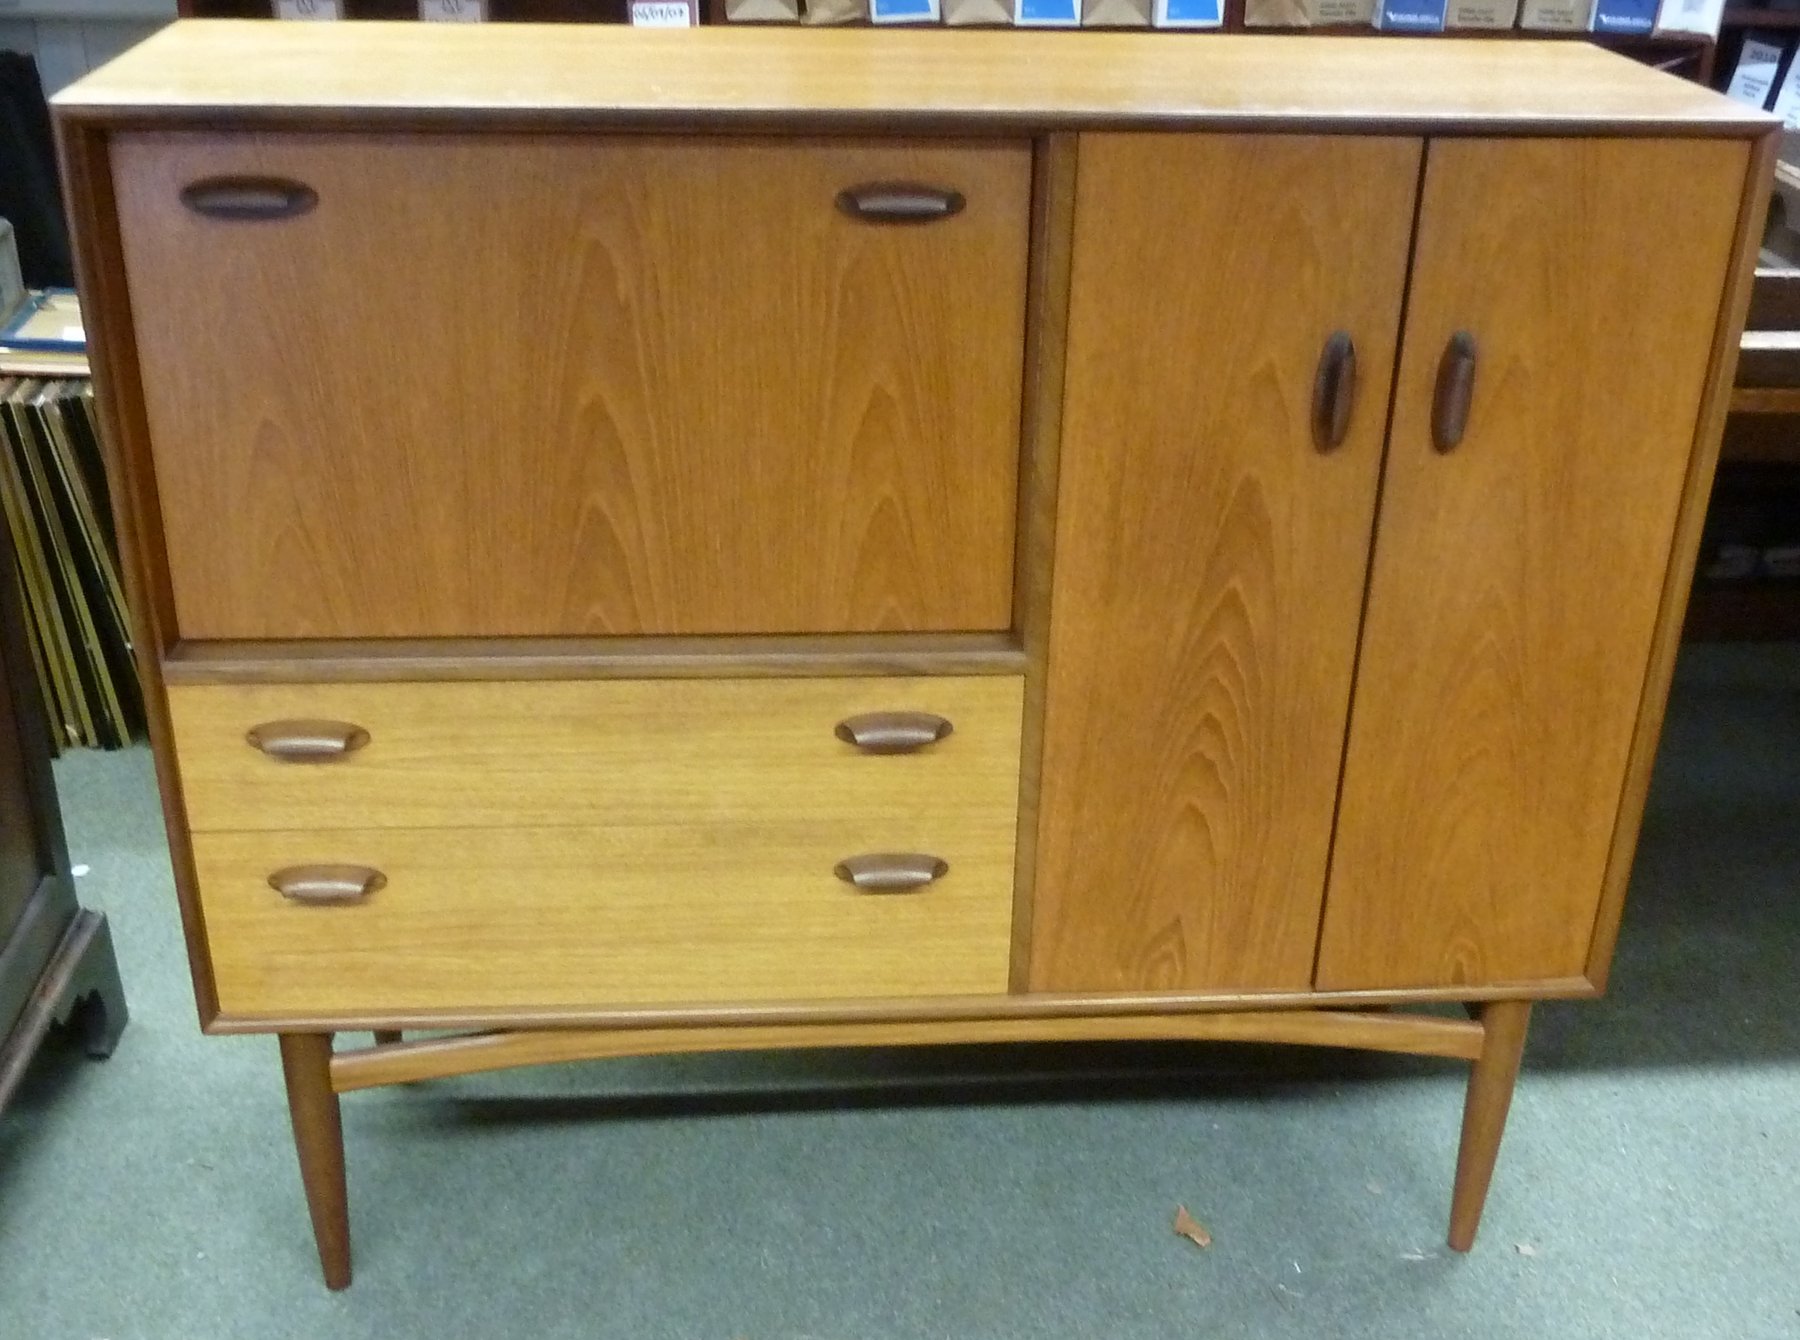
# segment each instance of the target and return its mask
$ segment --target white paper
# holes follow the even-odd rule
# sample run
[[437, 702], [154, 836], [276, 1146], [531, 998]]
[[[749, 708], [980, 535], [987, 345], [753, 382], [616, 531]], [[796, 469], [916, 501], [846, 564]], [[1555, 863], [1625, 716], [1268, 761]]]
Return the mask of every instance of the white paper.
[[1785, 127], [1790, 130], [1800, 128], [1800, 60], [1796, 60], [1790, 67], [1786, 77], [1783, 81], [1772, 110], [1783, 122]]
[[1716, 38], [1719, 32], [1725, 0], [1662, 0], [1655, 27], [1657, 33], [1692, 33]]
[[694, 12], [687, 0], [632, 0], [630, 8], [630, 21], [633, 26], [652, 27], [689, 27], [695, 24]]
[[1747, 36], [1727, 90], [1728, 96], [1759, 108], [1766, 106], [1769, 92], [1777, 73], [1782, 53], [1781, 45]]
[[342, 18], [342, 0], [276, 0], [276, 18], [286, 20], [308, 20], [312, 21], [335, 20]]

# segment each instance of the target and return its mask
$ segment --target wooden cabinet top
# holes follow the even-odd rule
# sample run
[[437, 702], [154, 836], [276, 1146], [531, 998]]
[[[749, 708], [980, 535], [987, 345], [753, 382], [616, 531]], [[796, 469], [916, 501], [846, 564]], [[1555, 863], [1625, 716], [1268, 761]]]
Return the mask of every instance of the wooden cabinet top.
[[56, 97], [64, 119], [93, 122], [201, 120], [222, 115], [274, 124], [351, 113], [357, 121], [453, 125], [470, 118], [624, 127], [730, 122], [747, 127], [1028, 129], [1083, 127], [1416, 129], [1493, 133], [1571, 132], [1753, 135], [1773, 128], [1772, 117], [1584, 42], [1134, 33], [938, 30], [884, 31], [727, 27], [658, 31], [612, 25], [349, 23], [279, 24], [250, 20], [194, 20], [175, 23]]

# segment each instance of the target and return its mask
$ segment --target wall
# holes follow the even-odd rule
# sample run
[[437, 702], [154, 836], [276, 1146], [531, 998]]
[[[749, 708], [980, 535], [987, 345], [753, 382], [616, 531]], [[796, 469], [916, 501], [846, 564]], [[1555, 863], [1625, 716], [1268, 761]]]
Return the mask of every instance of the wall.
[[46, 92], [50, 94], [142, 39], [176, 15], [176, 0], [0, 0], [0, 49], [35, 54]]

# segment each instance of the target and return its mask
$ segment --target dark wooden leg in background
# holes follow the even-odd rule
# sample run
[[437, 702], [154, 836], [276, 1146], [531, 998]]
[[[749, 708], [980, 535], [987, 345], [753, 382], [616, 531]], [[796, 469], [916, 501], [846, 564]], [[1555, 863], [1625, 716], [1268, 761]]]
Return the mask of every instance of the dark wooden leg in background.
[[343, 1142], [338, 1096], [331, 1088], [329, 1069], [333, 1041], [331, 1034], [281, 1034], [279, 1039], [291, 1118], [304, 1188], [327, 1288], [337, 1290], [347, 1287], [352, 1279]]
[[1473, 1245], [1499, 1150], [1525, 1042], [1531, 1006], [1529, 1001], [1499, 1001], [1482, 1005], [1479, 1014], [1485, 1033], [1482, 1052], [1472, 1068], [1466, 1096], [1448, 1239], [1450, 1248], [1466, 1253]]
[[383, 1045], [402, 1042], [403, 1038], [402, 1030], [374, 1030], [373, 1035], [374, 1042], [378, 1045]]
[[94, 918], [96, 923], [92, 937], [86, 944], [67, 988], [58, 1017], [77, 1019], [86, 1054], [97, 1059], [111, 1057], [129, 1016], [109, 926], [103, 914], [83, 913]]

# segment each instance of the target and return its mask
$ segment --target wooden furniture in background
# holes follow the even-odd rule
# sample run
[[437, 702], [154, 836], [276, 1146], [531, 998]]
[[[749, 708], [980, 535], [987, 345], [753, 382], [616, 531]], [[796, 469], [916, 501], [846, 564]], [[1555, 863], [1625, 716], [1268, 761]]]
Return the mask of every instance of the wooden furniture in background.
[[64, 1022], [77, 1027], [89, 1056], [106, 1057], [112, 1052], [129, 1017], [105, 914], [81, 907], [76, 895], [52, 773], [47, 725], [30, 681], [32, 673], [8, 538], [0, 527], [0, 1110], [4, 1109], [53, 1023]]
[[[57, 106], [152, 701], [152, 727], [203, 1027], [279, 1034], [300, 1157], [327, 1282], [350, 1279], [339, 1092], [488, 1068], [654, 1051], [1136, 1037], [1252, 1039], [1452, 1056], [1472, 1064], [1449, 1240], [1471, 1245], [1535, 1000], [1597, 994], [1611, 957], [1735, 359], [1774, 139], [1769, 119], [1583, 45], [896, 32], [874, 62], [857, 32], [181, 24], [62, 96]], [[403, 200], [468, 202], [493, 155], [479, 248]], [[305, 351], [297, 360], [214, 321], [235, 304]], [[375, 287], [375, 310], [345, 310], [336, 257]], [[688, 154], [708, 171], [678, 212], [666, 187]], [[1468, 1021], [1366, 1007], [1464, 1002]], [[1651, 209], [1658, 227], [1621, 246], [1617, 219]], [[730, 239], [739, 271], [679, 245]], [[417, 332], [379, 318], [400, 307], [434, 314]], [[584, 164], [593, 182], [542, 173], [550, 161]]]
[[[1800, 165], [1786, 159], [1800, 157], [1793, 134], [1787, 134], [1775, 169], [1774, 190], [1755, 276], [1720, 453], [1720, 470], [1712, 508], [1721, 513], [1712, 545], [1704, 549], [1687, 615], [1684, 636], [1691, 641], [1764, 641], [1800, 639], [1800, 579], [1756, 574], [1738, 578], [1707, 578], [1717, 544], [1730, 540], [1729, 513], [1748, 507], [1753, 513], [1786, 519], [1778, 534], [1764, 538], [1800, 545]], [[1800, 27], [1800, 15], [1789, 15], [1792, 27]]]

